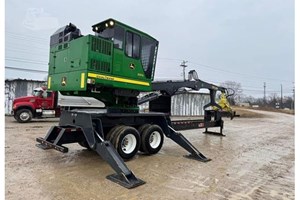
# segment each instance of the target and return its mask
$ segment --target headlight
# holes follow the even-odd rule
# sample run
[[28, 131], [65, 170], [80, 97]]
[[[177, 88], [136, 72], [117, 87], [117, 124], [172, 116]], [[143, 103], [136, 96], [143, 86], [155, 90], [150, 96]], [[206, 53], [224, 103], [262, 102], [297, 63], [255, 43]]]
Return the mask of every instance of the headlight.
[[95, 84], [95, 80], [93, 79], [88, 78], [87, 80], [87, 84]]
[[112, 26], [114, 25], [114, 21], [110, 21], [109, 23], [111, 27]]

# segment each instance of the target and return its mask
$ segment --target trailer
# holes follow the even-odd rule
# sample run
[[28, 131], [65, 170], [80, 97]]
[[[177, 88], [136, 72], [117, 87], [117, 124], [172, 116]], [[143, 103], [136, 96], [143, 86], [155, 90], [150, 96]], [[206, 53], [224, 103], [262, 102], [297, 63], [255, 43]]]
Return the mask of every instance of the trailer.
[[[178, 130], [188, 128], [206, 128], [206, 133], [210, 133], [207, 129], [211, 127], [220, 127], [220, 135], [222, 135], [223, 123], [222, 116], [228, 116], [232, 118], [236, 115], [227, 104], [220, 104], [215, 101], [217, 92], [221, 92], [226, 101], [227, 89], [200, 80], [195, 71], [190, 71], [188, 81], [173, 81], [157, 82], [153, 81], [158, 47], [158, 41], [149, 35], [113, 19], [109, 19], [92, 26], [95, 35], [81, 35], [80, 30], [74, 25], [70, 24], [57, 30], [51, 37], [50, 46], [50, 58], [48, 74], [48, 89], [55, 91], [60, 91], [63, 95], [84, 96], [94, 97], [105, 104], [105, 108], [99, 109], [78, 109], [66, 111], [62, 111], [59, 124], [50, 128], [46, 136], [37, 138], [37, 146], [43, 149], [54, 149], [64, 153], [68, 152], [68, 148], [63, 144], [76, 143], [84, 147], [95, 151], [111, 166], [115, 173], [106, 177], [110, 180], [128, 188], [134, 188], [146, 182], [136, 177], [134, 173], [127, 167], [124, 161], [131, 159], [140, 151], [144, 154], [151, 155], [158, 153], [162, 147], [165, 137], [170, 139], [190, 153], [185, 157], [205, 162], [211, 161], [192, 145]], [[210, 91], [210, 103], [204, 106], [206, 110], [204, 119], [200, 121], [171, 121], [170, 115], [171, 105], [171, 96], [184, 87], [199, 90], [204, 87]], [[139, 112], [139, 105], [149, 101], [149, 113]], [[150, 93], [142, 98], [137, 98], [141, 91]]]

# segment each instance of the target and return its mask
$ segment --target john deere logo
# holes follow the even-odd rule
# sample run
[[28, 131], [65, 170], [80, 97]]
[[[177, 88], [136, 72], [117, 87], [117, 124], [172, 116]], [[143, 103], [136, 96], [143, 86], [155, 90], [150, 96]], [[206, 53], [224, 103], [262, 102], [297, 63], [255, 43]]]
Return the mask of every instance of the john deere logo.
[[66, 84], [67, 77], [66, 79], [66, 77], [62, 77], [61, 84], [63, 86], [67, 85]]
[[132, 62], [129, 67], [132, 69], [135, 69], [135, 66]]

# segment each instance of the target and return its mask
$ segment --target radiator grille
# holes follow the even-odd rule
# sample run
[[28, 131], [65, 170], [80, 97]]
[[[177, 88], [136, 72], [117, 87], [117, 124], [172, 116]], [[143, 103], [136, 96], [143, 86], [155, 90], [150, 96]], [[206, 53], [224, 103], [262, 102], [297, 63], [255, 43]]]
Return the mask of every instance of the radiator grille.
[[91, 59], [91, 64], [90, 69], [98, 71], [110, 73], [111, 71], [110, 63], [109, 62], [101, 61], [93, 59]]
[[96, 52], [108, 55], [111, 55], [111, 47], [112, 47], [111, 43], [101, 39], [95, 38], [93, 36], [92, 41], [92, 43], [91, 50]]

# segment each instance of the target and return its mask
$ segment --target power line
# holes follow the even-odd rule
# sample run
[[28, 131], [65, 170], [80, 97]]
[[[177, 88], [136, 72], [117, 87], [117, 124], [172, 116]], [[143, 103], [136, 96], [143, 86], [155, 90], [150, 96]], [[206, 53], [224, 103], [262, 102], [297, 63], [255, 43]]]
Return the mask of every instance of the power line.
[[[19, 48], [20, 47], [27, 47], [31, 49], [29, 50], [36, 49], [47, 50], [47, 49], [44, 44], [30, 43], [31, 44], [27, 43], [21, 43], [17, 41], [10, 40], [6, 42], [6, 45], [10, 45], [10, 46]], [[18, 43], [15, 43], [16, 42]]]
[[[205, 67], [206, 68], [211, 70], [224, 72], [227, 73], [235, 74], [237, 75], [249, 77], [249, 76], [254, 77], [257, 79], [266, 80], [282, 81], [286, 82], [290, 82], [291, 81], [278, 79], [262, 77], [250, 74], [245, 74], [237, 72], [230, 71], [228, 70], [220, 69], [220, 67], [198, 63], [197, 62], [189, 61], [189, 63]], [[158, 57], [158, 59], [174, 61], [183, 61], [180, 59], [172, 58], [168, 58]], [[221, 67], [221, 68], [225, 68], [223, 67]]]
[[248, 77], [253, 77], [257, 79], [263, 80], [267, 80], [278, 81], [290, 82], [291, 81], [278, 79], [270, 78], [262, 77], [251, 74], [245, 74], [237, 72], [233, 72], [228, 70], [225, 70], [210, 66], [211, 65], [206, 65], [198, 63], [190, 62], [190, 63], [205, 67], [209, 69], [216, 70], [214, 71], [219, 71], [227, 73], [229, 73], [241, 76]]
[[30, 51], [31, 52], [36, 50], [40, 52], [42, 52], [40, 51], [47, 53], [45, 52], [49, 53], [48, 49], [42, 49], [38, 50], [37, 48], [32, 49], [32, 46], [27, 48], [26, 47], [24, 48], [17, 47], [17, 48], [12, 47], [12, 48], [7, 46], [6, 44], [5, 50], [10, 49], [11, 50], [26, 51], [26, 52]]
[[19, 37], [11, 35], [7, 35], [7, 37], [9, 37], [14, 40], [11, 41], [15, 41], [18, 40], [30, 42], [37, 43], [44, 45], [48, 43], [49, 43], [49, 41], [45, 41], [32, 39], [24, 37]]
[[39, 70], [33, 69], [23, 68], [17, 67], [5, 66], [5, 69], [15, 70], [20, 71], [30, 72], [41, 73], [48, 73], [48, 71], [44, 70]]
[[48, 53], [43, 54], [39, 54], [34, 52], [24, 51], [26, 50], [14, 49], [16, 50], [9, 49], [5, 49], [5, 51], [12, 52], [18, 52], [24, 54], [22, 53], [26, 54], [35, 55], [42, 56], [46, 57], [44, 56], [49, 56]]
[[45, 62], [41, 62], [32, 60], [23, 59], [13, 58], [5, 58], [5, 60], [11, 61], [24, 63], [37, 64], [47, 65], [49, 63]]
[[21, 33], [20, 35], [20, 33], [16, 33], [8, 31], [5, 31], [5, 34], [8, 35], [12, 35], [21, 37], [32, 38], [36, 39], [45, 40], [49, 41], [49, 38], [36, 36], [34, 35], [29, 35]]
[[[190, 63], [204, 67], [211, 70], [219, 71], [227, 73], [235, 74], [240, 76], [255, 77], [258, 79], [267, 80], [272, 80], [289, 82], [291, 81], [278, 79], [262, 77], [250, 74], [245, 74], [228, 70], [224, 70], [224, 67], [221, 67], [203, 64], [195, 62], [190, 62]], [[46, 44], [45, 43], [41, 43], [41, 41], [49, 42], [49, 39], [45, 37], [36, 36], [32, 35], [28, 35], [24, 34], [16, 33], [10, 31], [6, 31], [6, 35], [12, 37], [19, 39], [20, 39], [23, 41], [28, 41], [36, 43], [32, 40], [39, 41], [38, 43], [42, 44]], [[183, 59], [172, 58], [168, 58], [158, 57], [158, 59], [174, 61], [182, 61]], [[44, 48], [35, 47], [35, 48], [44, 49]], [[32, 47], [32, 45], [29, 46]], [[26, 47], [26, 44], [25, 45]]]
[[[243, 90], [254, 91], [262, 91], [261, 87], [256, 87], [247, 85], [241, 84], [241, 86]], [[224, 84], [224, 82], [213, 81], [211, 80], [207, 80], [207, 82], [213, 82], [217, 84], [221, 84], [220, 85]], [[271, 90], [274, 91], [276, 90]], [[287, 89], [286, 87], [285, 89]]]

